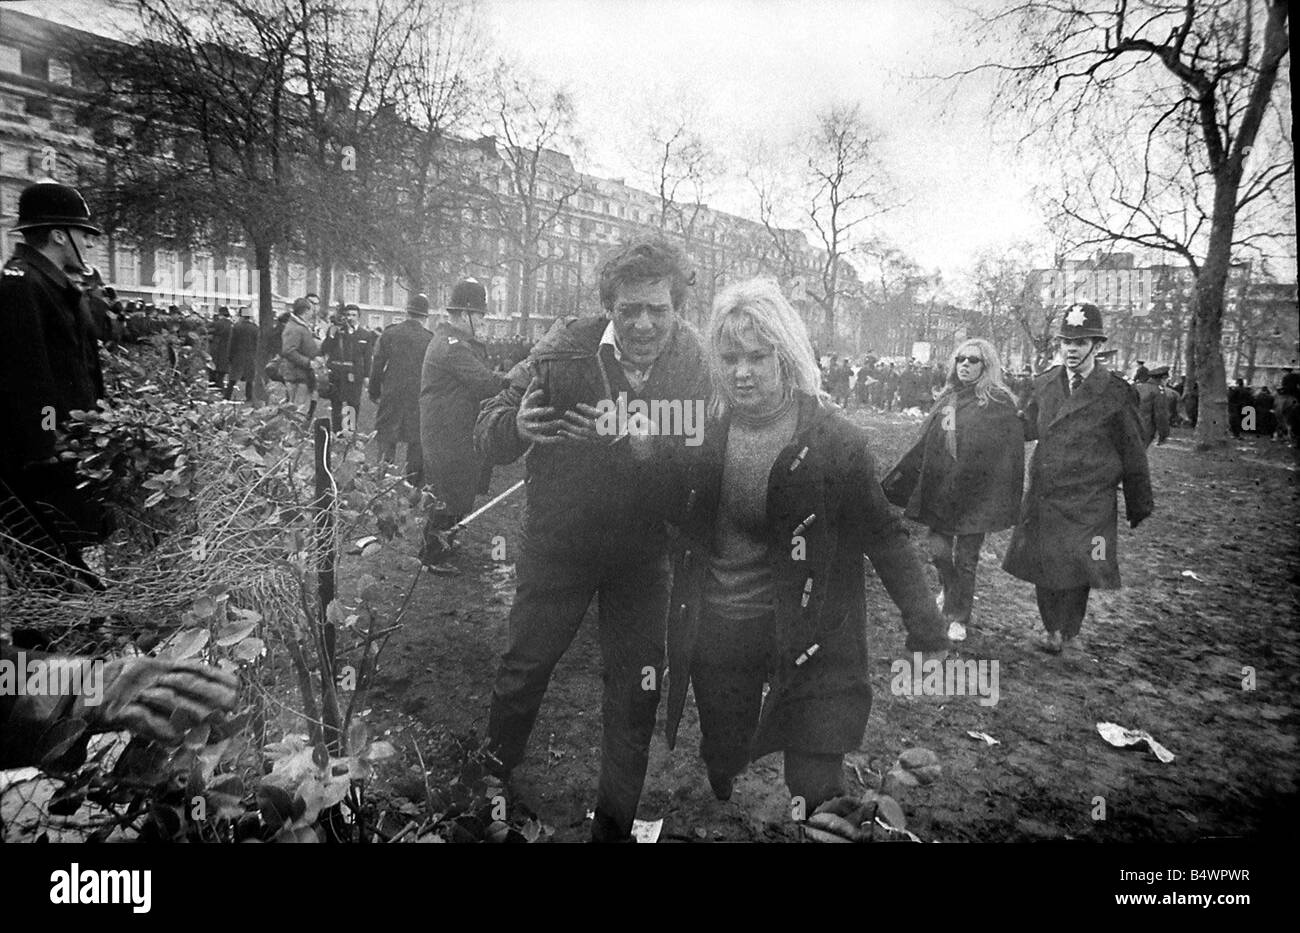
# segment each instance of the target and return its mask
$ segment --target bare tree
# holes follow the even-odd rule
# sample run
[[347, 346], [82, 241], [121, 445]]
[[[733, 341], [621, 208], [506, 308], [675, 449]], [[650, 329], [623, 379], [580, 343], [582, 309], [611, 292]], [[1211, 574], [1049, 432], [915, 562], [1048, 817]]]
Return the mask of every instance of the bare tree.
[[914, 258], [885, 238], [878, 237], [854, 247], [865, 269], [866, 281], [865, 310], [859, 320], [859, 330], [868, 347], [884, 355], [900, 355], [910, 352], [911, 342], [927, 337], [926, 319], [934, 308], [941, 278], [938, 272], [926, 273]]
[[302, 203], [294, 163], [303, 137], [303, 108], [290, 89], [294, 54], [306, 28], [297, 5], [286, 0], [275, 4], [241, 0], [125, 0], [119, 5], [138, 18], [139, 28], [128, 42], [107, 42], [81, 50], [79, 57], [98, 84], [99, 113], [125, 113], [136, 128], [130, 147], [109, 150], [103, 173], [88, 185], [110, 228], [126, 228], [143, 242], [171, 247], [208, 246], [220, 250], [244, 240], [252, 246], [257, 271], [262, 354], [273, 324], [272, 249], [290, 242]]
[[1037, 280], [1032, 274], [1031, 247], [1025, 243], [987, 248], [977, 253], [970, 275], [975, 301], [974, 316], [968, 323], [973, 330], [990, 340], [1006, 362], [1014, 339], [1018, 333], [1022, 335], [1033, 353], [1036, 364], [1041, 366], [1050, 357], [1055, 309], [1042, 307]]
[[652, 104], [641, 117], [644, 127], [642, 137], [635, 142], [628, 161], [642, 167], [640, 174], [657, 196], [659, 204], [656, 220], [660, 234], [680, 239], [685, 249], [690, 252], [698, 224], [706, 209], [706, 202], [714, 186], [723, 174], [723, 166], [718, 154], [699, 131], [705, 120], [685, 96], [684, 92], [680, 92], [667, 103]]
[[791, 147], [788, 152], [797, 153], [803, 169], [792, 177], [783, 170], [784, 154], [770, 153], [754, 158], [747, 176], [758, 197], [759, 215], [786, 267], [799, 270], [804, 264], [797, 253], [803, 237], [792, 228], [805, 228], [820, 248], [815, 277], [804, 287], [822, 311], [823, 339], [828, 347], [835, 339], [837, 305], [845, 293], [842, 283], [851, 281], [844, 268], [855, 241], [861, 238], [864, 224], [898, 205], [878, 155], [879, 136], [856, 105], [836, 104], [819, 113], [807, 141]]
[[[1276, 79], [1289, 47], [1287, 2], [1275, 0], [1033, 0], [981, 18], [981, 38], [1014, 50], [1013, 56], [959, 73], [994, 70], [1000, 79], [995, 105], [1002, 113], [1007, 106], [1027, 113], [1029, 136], [1050, 137], [1063, 162], [1076, 164], [1058, 202], [1062, 213], [1091, 233], [1079, 243], [1126, 243], [1175, 253], [1192, 269], [1196, 283], [1188, 380], [1198, 385], [1202, 412], [1195, 431], [1198, 449], [1223, 445], [1227, 418], [1222, 335], [1224, 293], [1234, 252], [1270, 235], [1294, 235], [1293, 159], [1288, 142], [1289, 85]], [[1267, 204], [1291, 220], [1288, 230], [1261, 228], [1243, 221]]]
[[474, 0], [421, 0], [414, 11], [417, 24], [412, 43], [399, 60], [394, 99], [377, 107], [362, 140], [375, 154], [373, 163], [382, 168], [383, 184], [367, 184], [378, 228], [373, 246], [380, 258], [397, 272], [411, 292], [427, 291], [433, 270], [449, 263], [460, 251], [461, 244], [455, 235], [463, 227], [463, 214], [474, 201], [476, 186], [466, 164], [482, 151], [455, 144], [451, 134], [471, 120], [475, 95], [486, 81], [478, 68], [484, 52]]
[[506, 262], [518, 277], [512, 295], [521, 333], [528, 334], [530, 316], [535, 310], [538, 272], [565, 259], [565, 247], [561, 245], [560, 225], [574, 199], [585, 187], [568, 154], [582, 149], [573, 129], [575, 112], [568, 94], [520, 74], [519, 69], [500, 62], [492, 75], [489, 126], [497, 136], [496, 156], [500, 159], [499, 171], [486, 175], [480, 190], [493, 226], [507, 244]]

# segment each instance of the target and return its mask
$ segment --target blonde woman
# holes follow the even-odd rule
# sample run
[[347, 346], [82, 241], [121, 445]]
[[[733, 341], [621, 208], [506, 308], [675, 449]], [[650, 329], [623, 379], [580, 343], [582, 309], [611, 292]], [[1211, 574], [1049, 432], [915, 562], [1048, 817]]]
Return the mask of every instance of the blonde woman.
[[867, 555], [903, 617], [909, 650], [945, 649], [944, 625], [901, 523], [883, 497], [865, 434], [829, 404], [805, 326], [773, 281], [755, 280], [732, 285], [717, 297], [707, 335], [714, 392], [701, 455], [688, 469], [669, 623], [669, 744], [674, 743], [689, 684], [693, 683], [702, 734], [701, 752], [715, 796], [727, 800], [735, 778], [752, 759], [782, 750], [786, 783], [808, 812], [843, 791], [842, 755], [861, 746], [870, 708], [863, 557]]
[[986, 533], [1013, 527], [1017, 521], [1023, 486], [1024, 458], [1023, 428], [1013, 393], [1004, 385], [1000, 360], [990, 341], [974, 337], [959, 345], [951, 360], [946, 382], [913, 446], [884, 480], [886, 495], [896, 504], [904, 507], [906, 516], [930, 528], [929, 551], [942, 583], [942, 609], [949, 622], [949, 639], [963, 641], [970, 622], [980, 550]]

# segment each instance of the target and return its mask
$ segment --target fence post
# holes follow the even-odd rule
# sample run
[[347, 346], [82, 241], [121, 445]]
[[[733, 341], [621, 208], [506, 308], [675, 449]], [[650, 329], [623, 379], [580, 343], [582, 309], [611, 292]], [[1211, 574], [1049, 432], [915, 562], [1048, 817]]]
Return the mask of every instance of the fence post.
[[335, 568], [337, 561], [334, 520], [334, 500], [329, 460], [332, 443], [331, 423], [328, 417], [315, 420], [313, 425], [315, 492], [313, 503], [313, 519], [317, 545], [317, 584], [320, 638], [318, 644], [321, 667], [321, 683], [323, 735], [330, 754], [340, 754], [342, 749], [341, 724], [337, 690], [336, 630], [328, 615], [328, 606], [335, 600], [336, 586]]

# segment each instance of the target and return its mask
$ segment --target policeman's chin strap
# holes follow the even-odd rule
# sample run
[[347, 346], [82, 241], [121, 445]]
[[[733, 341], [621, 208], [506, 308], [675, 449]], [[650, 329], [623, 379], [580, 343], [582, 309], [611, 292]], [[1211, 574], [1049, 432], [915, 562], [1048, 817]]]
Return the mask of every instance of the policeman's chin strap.
[[1093, 354], [1099, 342], [1094, 339], [1090, 344], [1090, 348], [1087, 354], [1079, 361], [1079, 366], [1073, 367], [1073, 372], [1078, 372], [1078, 368], [1084, 364]]
[[87, 275], [91, 274], [91, 269], [87, 266], [75, 241], [71, 233], [71, 228], [63, 228], [75, 255], [78, 266], [77, 273], [83, 275]]

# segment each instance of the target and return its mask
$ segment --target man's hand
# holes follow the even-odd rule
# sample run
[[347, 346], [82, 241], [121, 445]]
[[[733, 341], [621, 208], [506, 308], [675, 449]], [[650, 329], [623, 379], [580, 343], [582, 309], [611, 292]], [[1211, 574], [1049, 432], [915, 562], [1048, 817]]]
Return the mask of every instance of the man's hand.
[[565, 412], [561, 420], [560, 435], [573, 442], [588, 443], [609, 442], [613, 438], [605, 438], [597, 431], [596, 420], [601, 414], [598, 408], [585, 403], [578, 403], [577, 408]]
[[551, 445], [563, 442], [566, 438], [558, 433], [565, 424], [564, 419], [556, 417], [555, 409], [541, 404], [544, 389], [535, 376], [530, 382], [517, 411], [515, 421], [516, 430], [520, 438], [527, 443], [543, 445]]
[[234, 711], [239, 681], [233, 674], [193, 661], [171, 661], [157, 658], [133, 657], [110, 661], [105, 666], [102, 696], [100, 704], [88, 705], [85, 696], [79, 697], [74, 715], [84, 718], [94, 732], [125, 729], [149, 739], [170, 744], [178, 743], [188, 730], [220, 712]]

